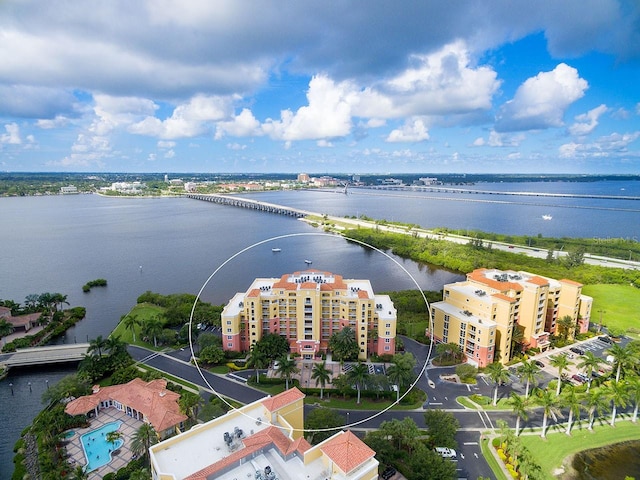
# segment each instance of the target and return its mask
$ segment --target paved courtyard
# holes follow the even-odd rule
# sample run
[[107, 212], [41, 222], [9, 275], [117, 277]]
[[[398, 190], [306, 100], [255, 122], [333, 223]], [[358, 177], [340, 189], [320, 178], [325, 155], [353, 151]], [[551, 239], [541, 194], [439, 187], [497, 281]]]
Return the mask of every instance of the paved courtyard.
[[80, 465], [85, 466], [87, 462], [81, 442], [81, 436], [106, 424], [118, 420], [123, 422], [118, 430], [122, 435], [124, 442], [123, 446], [119, 449], [119, 453], [112, 455], [112, 459], [108, 464], [89, 473], [89, 479], [99, 479], [108, 473], [114, 472], [128, 464], [132, 457], [132, 453], [130, 449], [131, 442], [134, 435], [143, 422], [135, 419], [114, 408], [100, 410], [98, 416], [90, 419], [90, 426], [87, 428], [78, 428], [74, 429], [75, 435], [68, 439], [66, 447], [70, 462], [74, 465]]

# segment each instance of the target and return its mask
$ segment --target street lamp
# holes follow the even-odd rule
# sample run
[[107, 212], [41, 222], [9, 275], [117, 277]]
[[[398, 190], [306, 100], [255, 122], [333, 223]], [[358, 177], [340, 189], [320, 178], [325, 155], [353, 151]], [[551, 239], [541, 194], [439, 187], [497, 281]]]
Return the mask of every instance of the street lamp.
[[601, 331], [604, 325], [603, 324], [603, 314], [607, 313], [606, 312], [605, 310], [599, 309], [598, 312], [600, 316], [599, 323], [599, 332]]

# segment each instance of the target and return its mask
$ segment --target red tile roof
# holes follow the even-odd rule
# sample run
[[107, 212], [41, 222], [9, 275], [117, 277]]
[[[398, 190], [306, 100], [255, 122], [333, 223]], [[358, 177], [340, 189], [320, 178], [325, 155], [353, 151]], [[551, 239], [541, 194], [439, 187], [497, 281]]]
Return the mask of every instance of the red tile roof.
[[550, 282], [546, 279], [539, 276], [532, 276], [528, 281], [528, 282], [541, 286], [548, 286]]
[[274, 396], [266, 399], [261, 402], [269, 411], [273, 412], [296, 401], [305, 397], [305, 396], [300, 390], [295, 387], [292, 388]]
[[584, 285], [580, 283], [572, 280], [566, 279], [560, 279], [559, 282], [581, 287]]
[[325, 444], [320, 447], [321, 451], [331, 459], [343, 472], [348, 473], [370, 459], [375, 456], [375, 452], [354, 434], [349, 431], [347, 431], [332, 438]]
[[180, 395], [166, 389], [167, 382], [161, 379], [157, 379], [147, 383], [139, 377], [125, 384], [117, 385], [100, 388], [97, 392], [91, 395], [77, 398], [66, 405], [65, 412], [71, 415], [86, 413], [94, 408], [100, 401], [115, 400], [144, 414], [145, 418], [154, 428], [159, 433], [189, 418], [180, 412], [178, 402]]

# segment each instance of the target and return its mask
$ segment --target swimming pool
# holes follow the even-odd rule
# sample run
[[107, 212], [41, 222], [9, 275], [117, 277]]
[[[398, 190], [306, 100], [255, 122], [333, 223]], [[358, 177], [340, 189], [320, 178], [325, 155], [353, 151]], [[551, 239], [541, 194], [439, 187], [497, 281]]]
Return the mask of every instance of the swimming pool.
[[107, 442], [107, 434], [117, 430], [123, 422], [115, 421], [104, 425], [81, 436], [81, 441], [87, 462], [86, 471], [89, 472], [108, 464], [112, 458], [112, 452], [120, 448], [124, 443], [123, 439], [118, 439], [113, 443]]

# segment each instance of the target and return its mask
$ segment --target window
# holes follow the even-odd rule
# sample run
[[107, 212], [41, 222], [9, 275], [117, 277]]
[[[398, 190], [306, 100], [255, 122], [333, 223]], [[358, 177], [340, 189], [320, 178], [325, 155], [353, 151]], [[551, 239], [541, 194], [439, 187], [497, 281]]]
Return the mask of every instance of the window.
[[385, 343], [390, 343], [390, 339], [389, 338], [385, 338]]
[[232, 323], [229, 319], [226, 323], [227, 325], [231, 325]]
[[231, 328], [227, 328], [227, 333], [231, 333], [232, 331], [232, 329]]
[[385, 346], [384, 349], [385, 351], [389, 351], [390, 350], [390, 346]]
[[233, 347], [233, 343], [229, 342], [228, 344], [227, 342], [227, 347], [231, 348]]
[[227, 340], [232, 340], [233, 338], [233, 336], [229, 335], [227, 336]]
[[385, 331], [385, 335], [388, 336], [390, 336], [390, 331]]
[[387, 327], [385, 328], [390, 328], [391, 326], [390, 322], [389, 324], [388, 322], [385, 326]]

